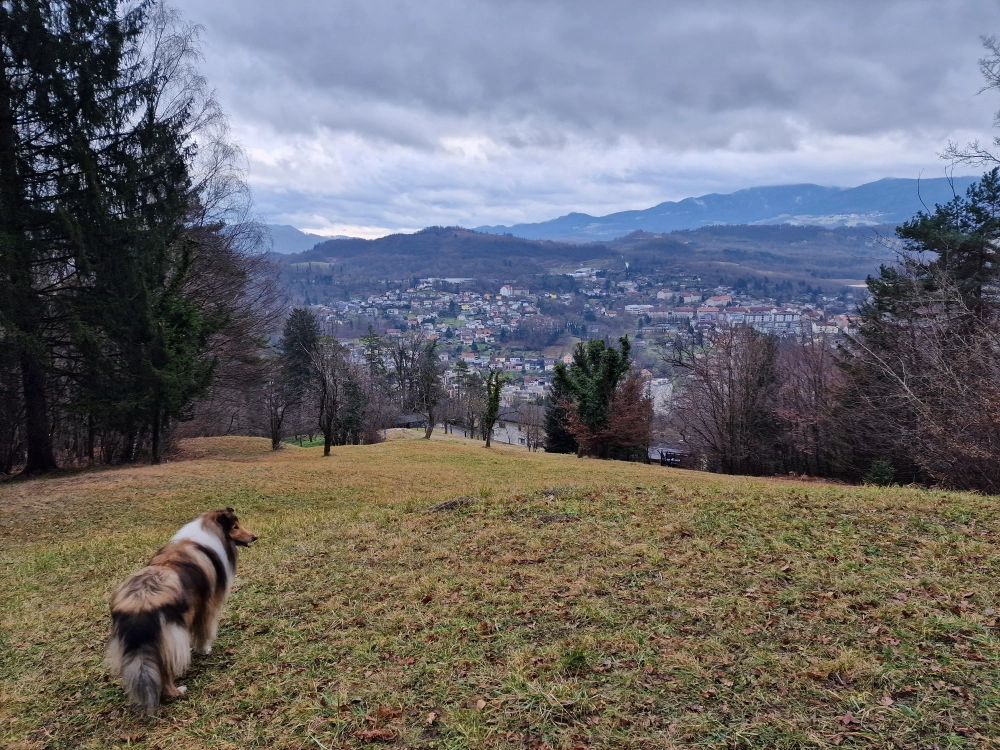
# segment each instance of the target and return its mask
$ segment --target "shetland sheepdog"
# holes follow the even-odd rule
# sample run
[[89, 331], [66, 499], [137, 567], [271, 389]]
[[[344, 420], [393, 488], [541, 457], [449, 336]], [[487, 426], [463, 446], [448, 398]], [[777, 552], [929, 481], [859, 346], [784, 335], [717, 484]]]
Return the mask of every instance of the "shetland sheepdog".
[[241, 526], [232, 507], [204, 513], [186, 525], [154, 556], [149, 565], [126, 579], [116, 591], [111, 601], [112, 631], [106, 662], [113, 673], [122, 677], [129, 697], [149, 715], [154, 715], [163, 697], [178, 697], [187, 689], [174, 683], [185, 672], [190, 661], [192, 647], [200, 654], [210, 654], [222, 607], [228, 595], [236, 571], [237, 547], [248, 547], [258, 537]]

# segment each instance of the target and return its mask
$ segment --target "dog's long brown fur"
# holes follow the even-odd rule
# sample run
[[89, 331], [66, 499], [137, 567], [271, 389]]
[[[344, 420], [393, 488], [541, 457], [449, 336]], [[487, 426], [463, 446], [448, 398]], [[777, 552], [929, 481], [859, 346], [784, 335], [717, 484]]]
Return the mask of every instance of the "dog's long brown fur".
[[201, 654], [209, 654], [215, 637], [220, 614], [235, 575], [238, 546], [247, 546], [258, 538], [241, 526], [232, 508], [206, 512], [184, 527], [154, 556], [149, 565], [126, 579], [114, 594], [111, 605], [113, 629], [107, 657], [108, 666], [124, 680], [129, 697], [150, 715], [155, 713], [163, 697], [181, 695], [187, 689], [174, 683], [187, 670], [192, 647]]

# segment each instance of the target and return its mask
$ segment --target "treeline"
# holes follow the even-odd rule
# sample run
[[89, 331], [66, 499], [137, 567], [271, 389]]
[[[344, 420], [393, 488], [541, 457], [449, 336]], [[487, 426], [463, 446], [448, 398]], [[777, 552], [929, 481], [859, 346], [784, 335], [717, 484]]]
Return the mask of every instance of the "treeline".
[[899, 263], [884, 266], [868, 283], [870, 298], [859, 310], [857, 333], [839, 346], [815, 337], [784, 344], [747, 326], [714, 331], [704, 348], [674, 347], [667, 359], [679, 376], [672, 427], [707, 470], [746, 474], [797, 472], [856, 481], [936, 484], [993, 493], [1000, 492], [1000, 266], [1000, 171], [993, 169], [962, 195], [928, 213], [922, 212], [897, 230]]
[[534, 450], [542, 445], [543, 409], [539, 404], [501, 405], [501, 392], [508, 376], [498, 371], [478, 372], [460, 361], [450, 373], [437, 339], [425, 337], [420, 331], [386, 337], [371, 329], [360, 339], [361, 347], [353, 350], [331, 337], [322, 335], [318, 319], [306, 308], [291, 309], [279, 341], [265, 349], [259, 361], [260, 378], [239, 380], [232, 385], [219, 380], [195, 406], [192, 418], [179, 429], [182, 436], [240, 434], [270, 437], [273, 450], [281, 449], [283, 441], [322, 436], [325, 456], [333, 446], [368, 444], [382, 441], [386, 429], [399, 426], [422, 427], [428, 439], [437, 426], [460, 430], [464, 435], [485, 440], [490, 446], [495, 424], [504, 419], [518, 422], [528, 448]]
[[196, 32], [156, 1], [125, 5], [114, 0], [7, 2], [0, 11], [0, 454], [0, 472], [40, 473], [82, 461], [114, 463], [161, 457], [170, 428], [218, 378], [255, 378], [255, 354], [272, 324], [275, 294], [260, 248], [260, 227], [249, 215], [249, 195], [241, 176], [239, 151], [228, 140], [225, 119], [195, 67], [198, 54]]

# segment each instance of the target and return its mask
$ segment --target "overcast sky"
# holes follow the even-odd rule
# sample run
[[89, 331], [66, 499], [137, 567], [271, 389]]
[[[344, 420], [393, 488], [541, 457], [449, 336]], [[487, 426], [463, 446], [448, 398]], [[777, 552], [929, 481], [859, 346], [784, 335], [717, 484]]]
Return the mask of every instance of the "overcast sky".
[[437, 224], [471, 226], [544, 220], [573, 211], [603, 214], [711, 192], [727, 192], [758, 185], [804, 182], [850, 186], [885, 177], [943, 177], [945, 165], [936, 156], [949, 140], [990, 139], [1000, 94], [980, 94], [981, 34], [1000, 34], [1000, 0], [842, 0], [779, 2], [646, 1], [388, 0], [172, 0], [188, 19], [203, 26], [204, 71], [230, 116], [234, 134], [247, 151], [257, 208], [266, 220], [320, 233], [370, 237]]

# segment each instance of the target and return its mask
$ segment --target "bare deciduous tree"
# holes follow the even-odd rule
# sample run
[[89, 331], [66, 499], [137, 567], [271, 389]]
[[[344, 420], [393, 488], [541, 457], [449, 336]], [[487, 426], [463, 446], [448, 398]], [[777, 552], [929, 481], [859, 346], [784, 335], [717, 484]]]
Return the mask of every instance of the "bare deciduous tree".
[[836, 361], [836, 351], [831, 341], [825, 336], [816, 336], [803, 332], [797, 340], [784, 342], [779, 350], [777, 367], [779, 383], [776, 396], [776, 416], [780, 419], [782, 430], [781, 440], [784, 467], [814, 476], [832, 476], [841, 472], [836, 452], [838, 443], [834, 418], [835, 396], [843, 378]]
[[347, 365], [343, 346], [334, 340], [324, 340], [310, 353], [314, 377], [313, 384], [316, 393], [318, 415], [317, 424], [324, 437], [324, 456], [328, 456], [339, 426], [340, 416]]
[[526, 442], [527, 450], [534, 452], [545, 446], [546, 409], [543, 405], [532, 403], [525, 403], [518, 406], [516, 412], [516, 417]]
[[416, 349], [416, 355], [410, 379], [410, 395], [414, 410], [426, 419], [425, 440], [430, 438], [438, 417], [438, 407], [445, 395], [442, 379], [445, 367], [438, 357], [437, 339], [421, 342]]
[[261, 414], [266, 421], [265, 430], [271, 441], [272, 450], [278, 450], [281, 446], [281, 441], [285, 434], [285, 423], [288, 416], [301, 400], [300, 394], [291, 389], [285, 379], [283, 369], [279, 359], [275, 358], [270, 361], [264, 382], [260, 390], [259, 403]]
[[777, 427], [777, 419], [774, 410], [778, 383], [776, 367], [777, 343], [775, 339], [748, 326], [738, 325], [718, 329], [707, 336], [706, 347], [702, 350], [689, 345], [677, 345], [667, 356], [668, 364], [687, 374], [680, 384], [674, 414], [679, 431], [692, 451], [702, 454], [710, 470], [734, 474], [757, 474], [769, 472]]

